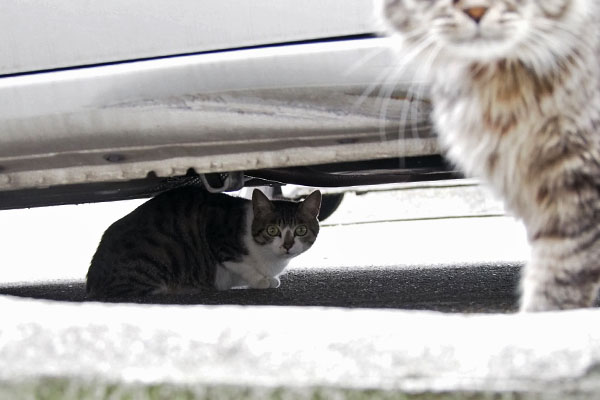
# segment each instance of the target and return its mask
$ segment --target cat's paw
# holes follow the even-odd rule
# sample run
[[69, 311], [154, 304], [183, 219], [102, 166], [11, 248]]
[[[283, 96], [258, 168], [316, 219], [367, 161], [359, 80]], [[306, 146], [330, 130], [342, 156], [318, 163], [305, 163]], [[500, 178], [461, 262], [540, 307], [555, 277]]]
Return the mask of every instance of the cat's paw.
[[270, 288], [278, 288], [280, 285], [280, 280], [276, 277], [269, 277], [270, 284]]
[[271, 287], [271, 283], [270, 278], [266, 277], [265, 277], [253, 282], [248, 286], [253, 289], [266, 289]]

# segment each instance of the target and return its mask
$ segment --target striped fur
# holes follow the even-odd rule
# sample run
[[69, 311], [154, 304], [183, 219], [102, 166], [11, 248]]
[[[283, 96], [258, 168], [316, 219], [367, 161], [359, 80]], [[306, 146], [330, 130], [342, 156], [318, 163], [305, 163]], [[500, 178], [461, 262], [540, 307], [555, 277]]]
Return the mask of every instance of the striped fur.
[[[163, 193], [145, 203], [109, 227], [104, 234], [93, 258], [87, 276], [87, 296], [94, 298], [125, 298], [203, 288], [217, 288], [223, 290], [236, 286], [265, 287], [277, 287], [279, 282], [277, 278], [292, 257], [308, 249], [314, 241], [318, 232], [317, 216], [320, 204], [320, 192], [315, 192], [303, 203], [283, 201], [271, 202], [256, 189], [252, 201], [223, 194], [210, 194], [198, 187], [184, 187]], [[264, 238], [263, 227], [276, 220], [283, 232], [292, 223], [309, 225], [311, 234], [292, 238], [292, 242], [282, 246], [275, 237]], [[264, 279], [272, 284], [265, 286]]]
[[525, 223], [532, 248], [532, 258], [523, 275], [521, 307], [522, 311], [538, 311], [592, 306], [600, 285], [600, 1], [587, 0], [387, 0], [385, 10], [390, 29], [400, 41], [403, 54], [421, 46], [417, 59], [429, 63], [421, 68], [427, 72], [434, 107], [433, 121], [449, 157], [471, 175], [481, 177], [503, 198], [508, 208]]

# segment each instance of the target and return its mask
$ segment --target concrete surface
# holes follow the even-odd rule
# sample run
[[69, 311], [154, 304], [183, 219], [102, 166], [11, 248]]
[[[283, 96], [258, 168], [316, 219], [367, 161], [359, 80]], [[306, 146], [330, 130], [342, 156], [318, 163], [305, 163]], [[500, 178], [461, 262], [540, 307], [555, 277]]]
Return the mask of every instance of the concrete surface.
[[[296, 261], [283, 281], [281, 290], [263, 292], [237, 291], [229, 303], [252, 305], [198, 305], [197, 298], [180, 299], [181, 305], [149, 304], [112, 304], [48, 301], [41, 297], [79, 300], [89, 255], [80, 263], [78, 253], [93, 249], [96, 233], [76, 228], [97, 224], [98, 233], [114, 219], [97, 211], [100, 205], [52, 209], [58, 213], [45, 219], [41, 211], [32, 210], [30, 222], [26, 213], [0, 213], [0, 226], [21, 227], [2, 239], [1, 293], [29, 290], [38, 300], [0, 296], [3, 315], [0, 327], [0, 399], [472, 399], [596, 399], [600, 398], [600, 315], [597, 309], [541, 314], [513, 314], [518, 271], [528, 254], [521, 225], [502, 215], [495, 202], [477, 188], [467, 187], [464, 191], [440, 188], [407, 189], [347, 196], [334, 220], [325, 225], [314, 249]], [[63, 281], [46, 287], [38, 282], [16, 283], [31, 275], [80, 280], [74, 283]], [[483, 207], [471, 217], [455, 210], [469, 203]], [[52, 253], [33, 249], [30, 243], [37, 243], [41, 234]], [[211, 304], [227, 303], [226, 298], [215, 296], [203, 302]], [[114, 214], [125, 213], [130, 205], [119, 205]], [[410, 310], [372, 308], [389, 306], [388, 299], [396, 307]], [[425, 311], [421, 309], [458, 312], [454, 313]], [[462, 311], [493, 312], [466, 314]], [[337, 296], [323, 296], [329, 290]], [[51, 234], [62, 227], [61, 235]]]
[[[147, 298], [134, 298], [120, 299], [120, 302], [166, 304], [248, 305], [317, 306], [355, 308], [388, 308], [450, 312], [465, 312], [503, 313], [516, 311], [518, 302], [518, 283], [521, 264], [477, 264], [442, 266], [426, 268], [419, 266], [396, 266], [365, 268], [354, 267], [294, 269], [281, 278], [282, 285], [276, 290], [256, 290], [206, 291], [176, 295], [159, 295]], [[0, 284], [0, 294], [71, 302], [86, 301], [85, 281], [56, 281], [52, 282], [9, 284]]]
[[423, 312], [276, 307], [107, 305], [90, 303], [68, 304], [1, 298], [0, 308], [12, 311], [4, 315], [0, 338], [0, 396], [4, 399], [44, 398], [49, 399], [134, 399], [173, 398], [156, 394], [170, 389], [181, 398], [248, 399], [410, 398], [593, 399], [600, 393], [600, 315], [594, 310], [528, 315], [486, 315], [470, 316]]

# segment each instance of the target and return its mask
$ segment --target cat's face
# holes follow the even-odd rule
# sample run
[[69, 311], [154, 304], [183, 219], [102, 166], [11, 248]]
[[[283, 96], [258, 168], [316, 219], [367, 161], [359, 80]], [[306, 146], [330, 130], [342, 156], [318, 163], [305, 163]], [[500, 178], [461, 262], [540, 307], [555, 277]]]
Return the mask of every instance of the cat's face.
[[567, 43], [577, 38], [576, 31], [582, 27], [577, 21], [583, 18], [587, 12], [586, 3], [594, 0], [385, 0], [384, 13], [389, 26], [393, 32], [400, 34], [409, 45], [428, 45], [446, 56], [475, 60], [490, 60], [515, 57], [527, 62], [527, 58], [546, 58], [566, 52]]
[[315, 191], [303, 201], [299, 203], [287, 201], [271, 201], [258, 190], [254, 190], [252, 198], [254, 217], [252, 224], [252, 235], [255, 242], [274, 255], [286, 258], [295, 256], [305, 251], [312, 246], [319, 232], [318, 216], [321, 202], [321, 195], [320, 191]]

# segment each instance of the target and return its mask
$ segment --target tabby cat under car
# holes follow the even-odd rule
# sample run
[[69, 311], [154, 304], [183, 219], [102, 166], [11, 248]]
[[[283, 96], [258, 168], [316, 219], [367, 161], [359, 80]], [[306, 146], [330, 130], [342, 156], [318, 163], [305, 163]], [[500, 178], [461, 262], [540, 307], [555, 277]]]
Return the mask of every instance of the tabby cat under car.
[[93, 258], [87, 276], [87, 291], [90, 298], [114, 298], [143, 296], [161, 293], [173, 293], [201, 288], [213, 288], [224, 290], [240, 286], [261, 289], [276, 288], [280, 285], [279, 276], [292, 258], [309, 249], [315, 241], [319, 231], [318, 215], [321, 201], [321, 192], [315, 191], [302, 202], [282, 201], [271, 201], [261, 192], [255, 189], [251, 200], [220, 194], [210, 194], [201, 188], [188, 186], [163, 193], [150, 200], [110, 226], [105, 232]]

